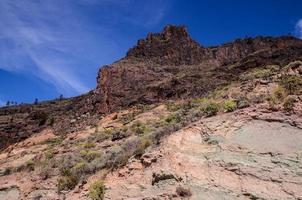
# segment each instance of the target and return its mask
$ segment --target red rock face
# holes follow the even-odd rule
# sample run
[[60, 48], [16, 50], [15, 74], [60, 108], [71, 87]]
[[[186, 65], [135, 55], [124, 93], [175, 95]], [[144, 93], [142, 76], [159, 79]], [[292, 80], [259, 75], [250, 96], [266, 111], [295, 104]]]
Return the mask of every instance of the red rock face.
[[[267, 64], [282, 64], [302, 57], [302, 41], [293, 37], [281, 37], [277, 38], [269, 37], [262, 37], [241, 39], [219, 46], [206, 48], [201, 46], [190, 37], [185, 27], [181, 26], [179, 27], [170, 25], [165, 27], [162, 33], [148, 34], [147, 38], [139, 40], [136, 46], [130, 49], [125, 58], [111, 65], [107, 66], [101, 68], [98, 75], [98, 83], [95, 92], [95, 97], [101, 103], [97, 107], [98, 111], [102, 113], [110, 112], [119, 108], [128, 106], [137, 103], [153, 103], [168, 99], [190, 98], [204, 95], [219, 86], [235, 80], [241, 72], [250, 67], [258, 67]], [[236, 63], [239, 67], [233, 69], [227, 66]]]
[[178, 27], [169, 25], [165, 27], [162, 33], [148, 34], [147, 38], [139, 40], [136, 46], [130, 49], [127, 54], [127, 58], [138, 58], [146, 61], [150, 60], [162, 65], [188, 65], [200, 63], [206, 53], [204, 48], [192, 39], [190, 37], [185, 27], [183, 26]]

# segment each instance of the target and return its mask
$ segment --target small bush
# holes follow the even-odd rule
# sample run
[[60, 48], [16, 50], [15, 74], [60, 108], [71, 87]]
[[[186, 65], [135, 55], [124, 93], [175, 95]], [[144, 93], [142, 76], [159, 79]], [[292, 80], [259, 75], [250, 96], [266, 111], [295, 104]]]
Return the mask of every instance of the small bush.
[[72, 175], [68, 175], [70, 176], [64, 176], [58, 179], [58, 183], [57, 186], [59, 191], [66, 190], [70, 190], [74, 188], [77, 184], [78, 183], [78, 179], [74, 176]]
[[81, 150], [80, 153], [83, 158], [84, 159], [88, 161], [89, 162], [95, 159], [96, 159], [96, 158], [101, 156], [101, 152], [93, 150], [89, 150], [85, 149], [87, 150]]
[[45, 152], [44, 157], [45, 155], [45, 159], [49, 160], [53, 158], [54, 156], [54, 150], [53, 149], [49, 149]]
[[174, 124], [182, 122], [181, 121], [181, 117], [179, 115], [175, 114], [173, 114], [169, 115], [166, 119], [165, 117], [165, 122], [167, 122], [169, 124]]
[[61, 144], [63, 140], [61, 137], [54, 137], [56, 138], [52, 138], [45, 140], [47, 141], [42, 142], [42, 144], [48, 144], [52, 146], [55, 146]]
[[277, 101], [282, 101], [286, 95], [286, 93], [284, 89], [285, 88], [278, 86], [280, 87], [278, 87], [273, 90], [273, 94], [274, 98], [276, 98]]
[[83, 143], [82, 144], [81, 146], [86, 149], [88, 149], [93, 148], [97, 145], [91, 141], [87, 141]]
[[102, 200], [104, 199], [105, 191], [106, 189], [104, 184], [103, 181], [99, 181], [99, 180], [95, 182], [89, 187], [89, 197], [94, 200]]
[[148, 139], [142, 138], [140, 138], [140, 142], [138, 146], [137, 147], [137, 148], [134, 153], [135, 155], [139, 156], [144, 155], [142, 154], [146, 151], [144, 150], [149, 147], [152, 143], [152, 141]]
[[284, 110], [290, 112], [288, 111], [292, 111], [294, 109], [294, 105], [296, 101], [295, 99], [291, 97], [287, 97], [284, 101], [283, 106]]
[[180, 104], [172, 103], [174, 102], [170, 102], [166, 104], [166, 107], [168, 111], [174, 112], [180, 109], [181, 109], [182, 106]]
[[75, 175], [76, 174], [81, 174], [85, 173], [85, 172], [87, 168], [87, 164], [85, 162], [81, 161], [77, 163], [76, 163], [72, 169]]
[[302, 77], [294, 76], [287, 76], [281, 79], [281, 85], [285, 88], [287, 93], [292, 95], [297, 94], [301, 94], [302, 92]]
[[273, 73], [271, 69], [261, 68], [256, 68], [248, 72], [241, 76], [241, 79], [244, 80], [251, 80], [257, 78], [266, 78], [272, 75], [273, 75]]
[[105, 140], [110, 138], [112, 136], [113, 130], [111, 129], [110, 128], [99, 131], [97, 127], [95, 130], [95, 133], [89, 136], [89, 139], [97, 142], [101, 142]]
[[207, 117], [211, 116], [216, 115], [219, 110], [220, 107], [218, 103], [214, 102], [211, 102], [209, 103], [202, 109], [204, 113]]
[[134, 123], [133, 123], [130, 128], [130, 130], [139, 135], [142, 135], [147, 133], [151, 131], [149, 127], [148, 127], [144, 124], [139, 121], [138, 121]]
[[223, 106], [226, 112], [231, 112], [236, 110], [237, 106], [236, 102], [233, 100], [228, 100], [224, 102]]

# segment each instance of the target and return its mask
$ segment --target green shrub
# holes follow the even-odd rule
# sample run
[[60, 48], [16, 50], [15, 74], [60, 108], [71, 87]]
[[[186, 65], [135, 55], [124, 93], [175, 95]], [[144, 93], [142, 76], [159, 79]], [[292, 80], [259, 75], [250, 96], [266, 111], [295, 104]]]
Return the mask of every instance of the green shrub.
[[281, 81], [281, 85], [286, 89], [286, 92], [292, 95], [295, 94], [301, 94], [302, 92], [302, 77], [296, 76], [285, 76], [287, 77], [283, 77]]
[[97, 158], [98, 157], [100, 157], [102, 153], [98, 151], [93, 150], [89, 150], [85, 149], [87, 150], [81, 150], [80, 153], [83, 158], [84, 159], [88, 161], [89, 162]]
[[294, 105], [296, 101], [293, 97], [287, 97], [284, 101], [283, 106], [284, 110], [290, 112], [288, 111], [292, 111], [294, 107]]
[[70, 190], [74, 188], [77, 184], [78, 183], [78, 179], [75, 176], [71, 175], [67, 175], [69, 176], [64, 176], [58, 179], [58, 182], [57, 187], [59, 191], [66, 190]]
[[137, 147], [137, 148], [134, 153], [135, 155], [140, 156], [145, 152], [145, 149], [149, 147], [152, 143], [153, 142], [149, 139], [144, 138], [140, 138], [140, 142], [138, 146]]
[[54, 137], [56, 138], [52, 138], [45, 140], [47, 141], [42, 142], [42, 144], [48, 144], [52, 146], [55, 146], [61, 144], [63, 140], [61, 137]]
[[179, 104], [177, 104], [173, 102], [170, 102], [166, 104], [166, 107], [168, 111], [174, 112], [180, 109], [181, 109], [182, 106]]
[[94, 182], [89, 188], [89, 197], [94, 200], [102, 200], [104, 199], [105, 191], [106, 189], [104, 184], [103, 181], [97, 180], [99, 181]]
[[166, 119], [165, 117], [165, 122], [167, 122], [169, 124], [174, 124], [182, 122], [181, 121], [181, 117], [179, 115], [175, 114], [170, 114]]
[[286, 95], [286, 93], [284, 89], [285, 88], [278, 86], [280, 87], [278, 87], [273, 90], [273, 94], [274, 98], [278, 101], [282, 101]]
[[85, 162], [81, 161], [77, 163], [76, 163], [72, 169], [75, 175], [76, 174], [81, 174], [85, 173], [85, 172], [87, 168], [87, 164]]
[[110, 128], [105, 129], [100, 131], [99, 130], [97, 127], [95, 130], [95, 134], [94, 132], [93, 134], [89, 136], [89, 140], [90, 139], [97, 142], [101, 142], [111, 137], [113, 132], [114, 131]]
[[257, 78], [266, 78], [272, 75], [273, 73], [271, 69], [261, 68], [255, 68], [241, 76], [241, 79], [244, 80], [249, 80]]
[[286, 93], [283, 87], [279, 86], [278, 87], [274, 89], [271, 95], [267, 97], [268, 105], [269, 103], [269, 108], [272, 110], [277, 110], [277, 109], [276, 105], [282, 102], [286, 95]]
[[207, 117], [211, 116], [216, 115], [219, 110], [220, 106], [218, 103], [214, 102], [211, 102], [209, 103], [203, 108], [202, 109], [204, 113]]
[[45, 159], [49, 160], [53, 158], [54, 156], [54, 150], [53, 149], [49, 149], [44, 153]]
[[220, 87], [216, 89], [212, 92], [209, 95], [210, 98], [215, 98], [215, 99], [219, 98], [223, 98], [223, 97], [227, 96], [228, 92], [232, 85], [225, 85], [227, 86]]
[[91, 141], [87, 141], [83, 143], [82, 144], [81, 146], [86, 149], [88, 149], [93, 148], [97, 145]]
[[139, 121], [137, 121], [131, 125], [130, 130], [139, 135], [142, 135], [147, 133], [151, 131], [149, 127]]
[[228, 100], [224, 102], [223, 106], [226, 112], [231, 112], [235, 110], [236, 110], [237, 106], [236, 102], [233, 100]]

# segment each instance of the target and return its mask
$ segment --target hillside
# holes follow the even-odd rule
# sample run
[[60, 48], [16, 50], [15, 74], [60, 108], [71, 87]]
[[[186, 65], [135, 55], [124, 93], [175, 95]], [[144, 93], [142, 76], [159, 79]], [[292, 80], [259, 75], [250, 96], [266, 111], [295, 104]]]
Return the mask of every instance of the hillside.
[[277, 37], [262, 37], [239, 39], [229, 43], [214, 47], [204, 47], [191, 38], [185, 27], [168, 25], [161, 33], [150, 33], [129, 50], [124, 58], [110, 65], [101, 67], [97, 77], [97, 87], [88, 93], [78, 97], [44, 102], [34, 105], [23, 105], [0, 108], [0, 199], [101, 199], [104, 191], [104, 199], [266, 199], [302, 199], [302, 88], [302, 41], [291, 36]]

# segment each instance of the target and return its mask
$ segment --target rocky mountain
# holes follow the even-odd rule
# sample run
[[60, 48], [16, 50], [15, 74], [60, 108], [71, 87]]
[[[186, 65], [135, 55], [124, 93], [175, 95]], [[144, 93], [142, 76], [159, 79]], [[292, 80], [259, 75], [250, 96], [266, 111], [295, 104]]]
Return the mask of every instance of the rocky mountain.
[[192, 39], [184, 26], [167, 25], [161, 33], [149, 33], [145, 39], [140, 39], [134, 47], [130, 48], [125, 57], [113, 64], [101, 67], [98, 74], [96, 88], [88, 93], [74, 98], [52, 100], [32, 105], [23, 105], [0, 108], [0, 199], [196, 199], [302, 199], [302, 169], [302, 40], [290, 36], [278, 37], [262, 37], [239, 39], [229, 43], [213, 47], [204, 47]]

